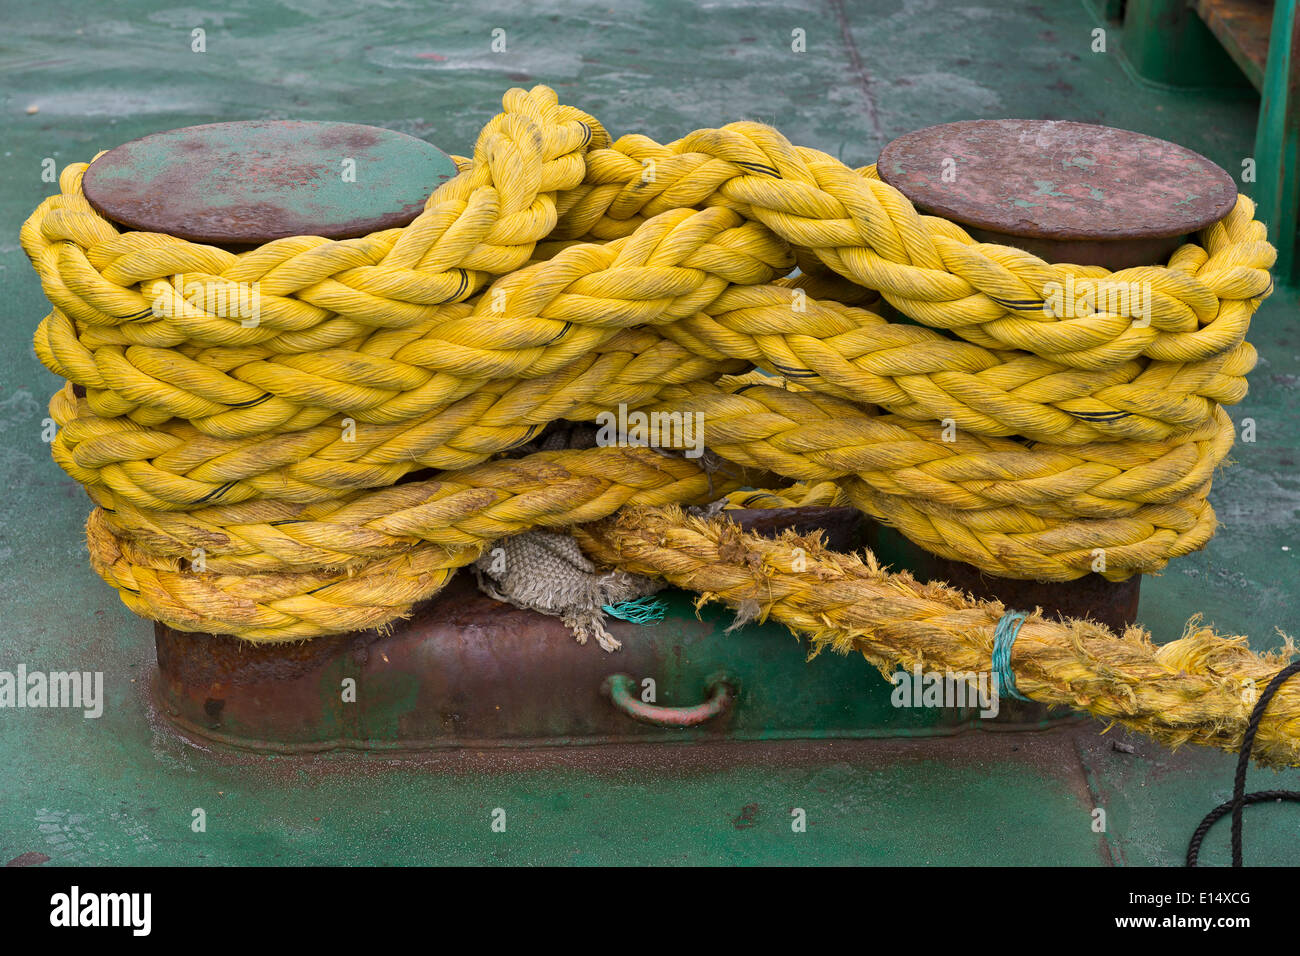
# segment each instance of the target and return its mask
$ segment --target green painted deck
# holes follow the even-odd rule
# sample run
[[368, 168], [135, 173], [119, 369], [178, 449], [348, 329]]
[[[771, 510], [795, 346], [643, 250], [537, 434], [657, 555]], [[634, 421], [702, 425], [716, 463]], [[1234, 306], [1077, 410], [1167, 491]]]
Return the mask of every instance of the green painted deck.
[[[41, 180], [43, 159], [61, 166], [159, 129], [242, 119], [307, 119], [370, 123], [417, 135], [452, 153], [465, 151], [507, 87], [545, 81], [615, 132], [642, 131], [662, 140], [738, 118], [762, 120], [857, 165], [872, 161], [889, 139], [920, 126], [984, 116], [1069, 119], [1128, 128], [1180, 142], [1238, 174], [1253, 145], [1258, 100], [1249, 89], [1183, 94], [1143, 87], [1124, 64], [1122, 31], [1109, 27], [1106, 53], [1091, 52], [1095, 19], [1084, 3], [768, 0], [737, 2], [521, 3], [491, 14], [470, 2], [342, 5], [313, 0], [173, 6], [154, 0], [103, 5], [57, 0], [34, 5], [2, 0], [0, 48], [0, 302], [0, 487], [0, 668], [104, 670], [108, 702], [98, 721], [68, 710], [0, 712], [0, 862], [31, 853], [65, 864], [660, 863], [1177, 864], [1201, 815], [1230, 795], [1233, 757], [1189, 748], [1174, 754], [1090, 722], [1035, 734], [975, 733], [943, 738], [455, 753], [418, 758], [339, 754], [305, 758], [216, 754], [181, 742], [151, 709], [146, 691], [153, 655], [152, 626], [130, 614], [88, 568], [81, 528], [89, 506], [79, 488], [50, 459], [40, 427], [57, 380], [37, 363], [29, 339], [47, 305], [16, 238], [19, 224], [54, 185]], [[1262, 355], [1247, 400], [1229, 413], [1256, 421], [1258, 441], [1237, 446], [1212, 495], [1223, 526], [1209, 548], [1144, 581], [1141, 619], [1161, 639], [1175, 638], [1192, 612], [1266, 649], [1300, 626], [1300, 293], [1281, 287], [1257, 314], [1251, 338]], [[1246, 810], [1246, 862], [1291, 863], [1300, 847], [1300, 806], [1278, 805]], [[1300, 772], [1253, 771], [1250, 788], [1300, 788]], [[1228, 825], [1222, 822], [1207, 841], [1205, 863], [1226, 862]], [[888, 686], [861, 660], [863, 693], [887, 694]], [[807, 811], [807, 833], [791, 832], [791, 808]], [[1093, 807], [1106, 809], [1107, 833], [1092, 832]], [[191, 832], [191, 811], [206, 810], [207, 832]], [[190, 52], [194, 28], [206, 30], [206, 53]], [[791, 52], [793, 29], [806, 31], [807, 53]], [[506, 53], [491, 53], [492, 30], [505, 30]], [[822, 658], [805, 665], [791, 640], [791, 666], [836, 666]], [[493, 809], [506, 810], [506, 833], [491, 831]], [[1111, 748], [1112, 736], [1137, 747], [1132, 755]]]

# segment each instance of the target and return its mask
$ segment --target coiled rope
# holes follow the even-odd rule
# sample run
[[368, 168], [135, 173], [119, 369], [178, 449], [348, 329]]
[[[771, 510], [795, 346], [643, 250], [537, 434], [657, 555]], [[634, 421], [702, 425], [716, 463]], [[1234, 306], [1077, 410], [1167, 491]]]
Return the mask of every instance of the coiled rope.
[[[134, 611], [177, 628], [275, 642], [378, 626], [406, 613], [497, 539], [536, 528], [569, 529], [628, 508], [704, 503], [741, 488], [831, 482], [856, 506], [934, 552], [1009, 577], [1068, 580], [1090, 572], [1101, 553], [1109, 579], [1152, 571], [1206, 543], [1216, 526], [1207, 491], [1234, 438], [1224, 405], [1241, 400], [1256, 353], [1244, 338], [1276, 257], [1248, 198], [1162, 265], [1121, 271], [1046, 262], [1018, 249], [976, 242], [953, 222], [920, 214], [870, 167], [856, 170], [753, 122], [699, 131], [666, 146], [635, 134], [612, 142], [601, 125], [542, 86], [509, 92], [454, 178], [438, 189], [412, 224], [350, 240], [292, 236], [238, 254], [165, 235], [121, 230], [97, 214], [80, 191], [85, 164], [69, 166], [20, 236], [53, 308], [34, 336], [38, 358], [69, 383], [52, 398], [53, 456], [98, 505], [87, 523], [92, 565]], [[653, 413], [701, 412], [720, 471], [642, 448], [610, 447], [508, 456], [557, 420], [588, 421], [621, 405]], [[1121, 309], [1060, 318], [1047, 307], [1048, 288], [1067, 283], [1138, 283], [1150, 291], [1148, 316]], [[185, 299], [191, 282], [232, 294], [256, 282], [261, 317], [252, 325]], [[866, 309], [868, 289], [915, 323], [890, 321]]]

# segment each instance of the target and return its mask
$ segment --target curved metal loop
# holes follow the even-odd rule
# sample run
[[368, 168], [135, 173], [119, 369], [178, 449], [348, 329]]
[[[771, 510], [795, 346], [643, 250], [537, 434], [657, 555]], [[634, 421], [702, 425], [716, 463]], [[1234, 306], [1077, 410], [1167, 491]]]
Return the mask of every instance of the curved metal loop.
[[637, 695], [637, 681], [629, 675], [619, 672], [606, 678], [601, 687], [602, 693], [609, 697], [614, 707], [626, 716], [643, 723], [666, 728], [685, 728], [697, 726], [728, 712], [734, 704], [737, 694], [736, 684], [724, 676], [712, 679], [706, 689], [708, 699], [694, 706], [670, 707], [642, 702]]

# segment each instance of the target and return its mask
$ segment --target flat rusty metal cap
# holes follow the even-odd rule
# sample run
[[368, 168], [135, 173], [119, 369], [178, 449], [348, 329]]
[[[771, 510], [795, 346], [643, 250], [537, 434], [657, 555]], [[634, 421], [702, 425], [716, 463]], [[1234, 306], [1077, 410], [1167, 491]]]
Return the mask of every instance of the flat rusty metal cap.
[[1005, 119], [956, 122], [913, 131], [892, 141], [881, 152], [877, 168], [882, 179], [905, 194], [920, 210], [993, 233], [1034, 239], [1106, 242], [1188, 235], [1225, 217], [1234, 205], [1238, 191], [1231, 175], [1205, 157], [1174, 143], [1126, 130], [1067, 121]]
[[423, 209], [429, 194], [456, 173], [453, 161], [439, 149], [415, 137], [382, 128], [348, 123], [293, 121], [251, 121], [200, 125], [153, 134], [112, 149], [91, 164], [83, 177], [83, 189], [90, 204], [104, 217], [129, 229], [163, 233], [196, 242], [232, 246], [256, 245], [292, 235], [313, 235], [340, 240], [410, 223]]

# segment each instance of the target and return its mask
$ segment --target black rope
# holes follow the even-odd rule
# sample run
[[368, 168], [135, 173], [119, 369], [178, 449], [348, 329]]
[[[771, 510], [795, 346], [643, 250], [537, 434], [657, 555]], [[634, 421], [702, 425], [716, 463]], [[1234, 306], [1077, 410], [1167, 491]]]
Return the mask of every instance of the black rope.
[[1232, 867], [1242, 867], [1242, 812], [1245, 805], [1274, 801], [1289, 801], [1300, 802], [1300, 791], [1270, 790], [1245, 793], [1245, 783], [1250, 757], [1261, 719], [1275, 693], [1286, 680], [1300, 672], [1300, 660], [1284, 668], [1273, 677], [1256, 703], [1250, 717], [1238, 757], [1232, 799], [1218, 806], [1205, 817], [1195, 830], [1188, 846], [1186, 862], [1187, 867], [1196, 867], [1203, 840], [1214, 824], [1229, 813], [1233, 816], [1231, 837]]

